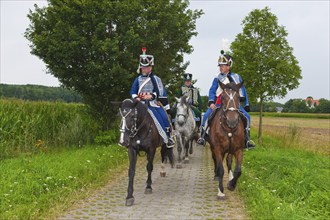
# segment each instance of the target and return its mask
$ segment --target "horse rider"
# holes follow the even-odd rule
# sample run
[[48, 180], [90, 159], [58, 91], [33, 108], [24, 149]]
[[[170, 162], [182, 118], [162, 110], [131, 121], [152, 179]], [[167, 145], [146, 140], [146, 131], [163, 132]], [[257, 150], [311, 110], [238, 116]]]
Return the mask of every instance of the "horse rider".
[[174, 141], [171, 137], [171, 128], [168, 116], [166, 111], [169, 111], [170, 107], [166, 93], [165, 87], [161, 79], [152, 72], [152, 66], [154, 66], [154, 55], [146, 55], [146, 49], [144, 46], [142, 49], [142, 53], [139, 58], [139, 65], [138, 69], [139, 75], [135, 79], [132, 85], [130, 92], [131, 97], [143, 102], [148, 105], [148, 111], [155, 122], [157, 128], [159, 133], [167, 145], [168, 148], [172, 148], [174, 145]]
[[[192, 81], [192, 74], [190, 73], [186, 73], [182, 76], [184, 76], [184, 83], [181, 87], [179, 91], [176, 96], [177, 97], [179, 98], [185, 95], [186, 96], [190, 98], [189, 101], [191, 105], [190, 105], [193, 112], [195, 114], [196, 122], [197, 127], [199, 128], [201, 123], [201, 112], [202, 102], [200, 94], [198, 89], [193, 86]], [[173, 111], [173, 115], [175, 115], [174, 113]]]
[[[233, 58], [222, 50], [218, 60], [218, 65], [220, 69], [220, 73], [214, 78], [211, 86], [209, 90], [209, 98], [208, 105], [209, 107], [207, 111], [205, 112], [202, 123], [202, 131], [201, 138], [198, 139], [197, 143], [201, 145], [205, 145], [205, 136], [208, 128], [207, 121], [210, 114], [215, 108], [220, 106], [220, 102], [221, 98], [222, 90], [219, 84], [219, 82], [226, 84], [231, 82], [235, 82], [236, 84], [244, 82], [242, 78], [239, 74], [231, 72], [231, 68], [233, 64]], [[244, 104], [244, 108], [241, 104], [239, 109], [240, 111], [246, 119], [247, 123], [245, 130], [245, 148], [250, 149], [254, 148], [255, 146], [254, 142], [250, 138], [250, 117], [248, 113], [246, 113], [250, 111], [248, 96], [245, 88], [243, 84], [239, 91], [240, 95], [240, 99]]]

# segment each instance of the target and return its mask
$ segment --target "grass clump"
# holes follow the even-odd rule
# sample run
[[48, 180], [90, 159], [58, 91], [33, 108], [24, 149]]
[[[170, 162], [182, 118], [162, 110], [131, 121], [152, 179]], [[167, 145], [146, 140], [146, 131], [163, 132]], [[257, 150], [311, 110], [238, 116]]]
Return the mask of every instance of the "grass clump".
[[49, 154], [41, 153], [37, 155], [13, 158], [0, 161], [1, 178], [0, 193], [0, 219], [34, 219], [50, 217], [62, 212], [65, 208], [70, 206], [74, 200], [80, 199], [87, 196], [88, 190], [104, 184], [109, 179], [116, 178], [116, 169], [124, 165], [127, 167], [127, 149], [115, 145], [113, 146], [89, 146], [81, 148], [71, 148]]
[[37, 147], [42, 146], [41, 150], [46, 151], [50, 148], [56, 148], [61, 147], [82, 145], [92, 143], [99, 129], [97, 121], [88, 114], [88, 107], [81, 104], [71, 104], [60, 102], [55, 102], [27, 101], [11, 99], [0, 99], [0, 160], [5, 158], [17, 156], [23, 153], [33, 153], [41, 149]]

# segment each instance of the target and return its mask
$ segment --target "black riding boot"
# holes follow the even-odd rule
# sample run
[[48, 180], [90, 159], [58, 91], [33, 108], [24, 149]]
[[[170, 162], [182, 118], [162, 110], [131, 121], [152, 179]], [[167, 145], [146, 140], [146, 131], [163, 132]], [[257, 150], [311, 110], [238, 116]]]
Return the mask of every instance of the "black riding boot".
[[206, 143], [205, 138], [207, 127], [205, 130], [203, 126], [202, 125], [201, 129], [202, 129], [201, 133], [201, 137], [197, 140], [197, 144], [205, 146]]
[[251, 129], [247, 128], [245, 130], [245, 146], [243, 146], [247, 149], [253, 149], [255, 148], [255, 144], [250, 138], [250, 130]]
[[171, 136], [170, 128], [166, 128], [166, 132], [168, 139], [167, 148], [173, 148], [175, 144], [175, 143], [172, 137]]

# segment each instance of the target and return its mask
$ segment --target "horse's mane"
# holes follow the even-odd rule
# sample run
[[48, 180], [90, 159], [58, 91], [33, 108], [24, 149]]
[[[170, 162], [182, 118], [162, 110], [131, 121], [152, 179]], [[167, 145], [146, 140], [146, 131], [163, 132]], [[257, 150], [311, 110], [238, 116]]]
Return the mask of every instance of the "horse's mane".
[[122, 107], [126, 107], [132, 109], [136, 108], [139, 113], [142, 114], [140, 113], [145, 113], [147, 110], [147, 106], [141, 102], [135, 99], [131, 98], [132, 99], [125, 99], [123, 102]]

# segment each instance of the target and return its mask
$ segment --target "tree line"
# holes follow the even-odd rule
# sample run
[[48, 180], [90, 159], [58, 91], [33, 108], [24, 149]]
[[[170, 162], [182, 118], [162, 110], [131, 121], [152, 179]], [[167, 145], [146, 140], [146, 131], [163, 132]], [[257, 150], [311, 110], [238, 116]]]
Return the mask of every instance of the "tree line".
[[[276, 102], [270, 101], [266, 101], [262, 103], [262, 106], [260, 106], [260, 102], [254, 102], [250, 103], [250, 106], [251, 112], [260, 112], [260, 108], [262, 108], [264, 113], [265, 112], [278, 112], [299, 113], [330, 113], [330, 100], [328, 100], [324, 98], [319, 99], [319, 105], [314, 106], [310, 106], [306, 103], [305, 99], [295, 98], [297, 99], [291, 99], [284, 103], [284, 104]], [[206, 111], [207, 107], [208, 96], [202, 96], [203, 106], [203, 107], [202, 111]]]
[[4, 84], [0, 84], [0, 98], [14, 98], [26, 100], [37, 101], [61, 101], [71, 103], [76, 103], [83, 102], [82, 97], [74, 91], [69, 90], [61, 87], [51, 87], [39, 85], [16, 85]]

